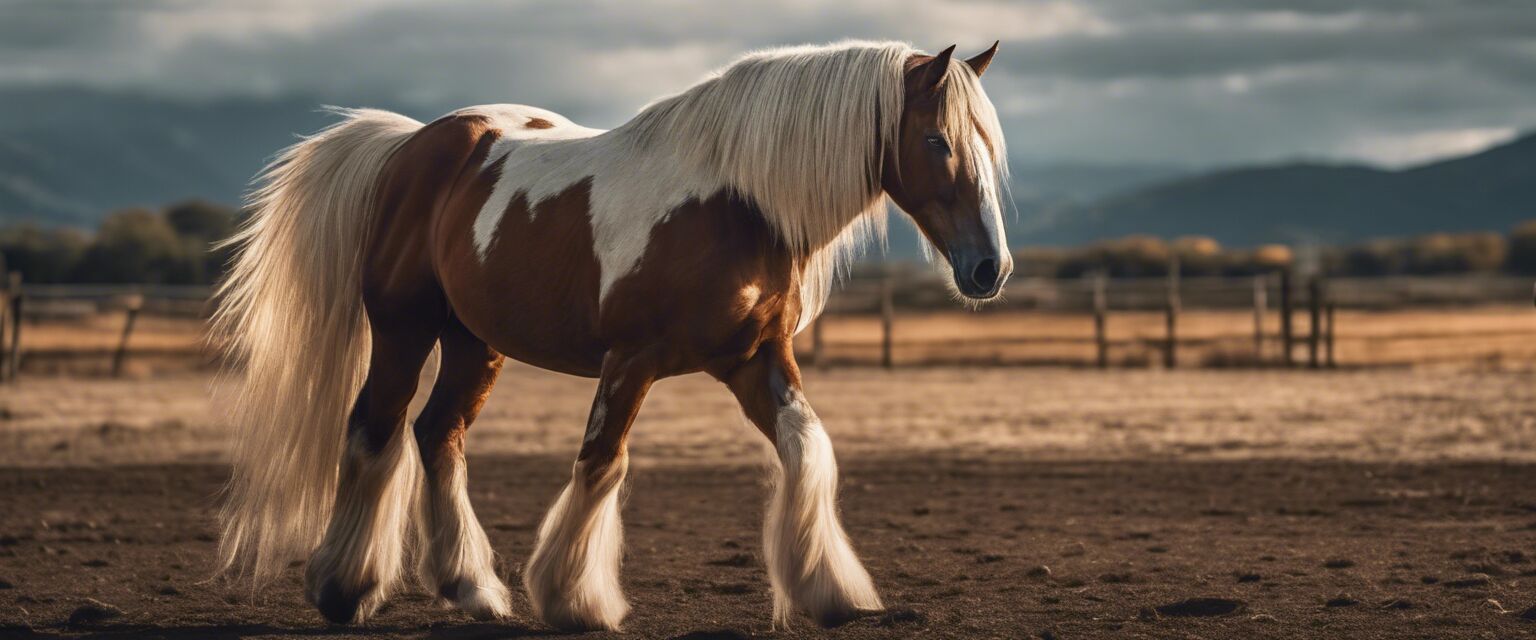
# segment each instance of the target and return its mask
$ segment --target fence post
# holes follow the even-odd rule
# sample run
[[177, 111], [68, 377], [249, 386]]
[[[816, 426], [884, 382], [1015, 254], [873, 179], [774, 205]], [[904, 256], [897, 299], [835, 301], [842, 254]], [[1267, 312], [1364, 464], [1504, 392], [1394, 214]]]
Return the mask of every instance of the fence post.
[[1326, 356], [1325, 363], [1328, 368], [1336, 368], [1335, 351], [1335, 343], [1336, 321], [1335, 310], [1336, 306], [1331, 300], [1326, 303]]
[[1254, 362], [1256, 366], [1262, 366], [1264, 357], [1264, 317], [1267, 312], [1267, 277], [1261, 274], [1254, 276], [1253, 281], [1254, 355]]
[[0, 381], [8, 380], [7, 367], [9, 350], [7, 346], [9, 333], [8, 323], [13, 320], [10, 316], [10, 298], [11, 292], [8, 279], [0, 288]]
[[10, 308], [10, 321], [9, 325], [10, 335], [5, 364], [6, 372], [5, 379], [13, 381], [17, 379], [19, 372], [21, 330], [23, 312], [22, 273], [14, 271], [9, 274], [8, 285]]
[[112, 377], [121, 377], [130, 338], [138, 315], [142, 307], [143, 301], [142, 295], [134, 294], [125, 298], [127, 315], [119, 343], [113, 355], [111, 373]]
[[1312, 276], [1308, 282], [1308, 299], [1310, 329], [1308, 340], [1308, 368], [1316, 369], [1320, 367], [1319, 352], [1321, 333], [1321, 323], [1322, 293], [1321, 280], [1319, 276]]
[[1294, 340], [1293, 318], [1294, 304], [1292, 286], [1292, 272], [1288, 267], [1281, 269], [1280, 275], [1281, 333], [1283, 363], [1287, 368], [1295, 365], [1293, 350]]
[[881, 324], [882, 330], [881, 353], [881, 367], [888, 369], [893, 368], [893, 358], [892, 351], [894, 311], [892, 272], [888, 266], [882, 270], [881, 291]]
[[1180, 311], [1180, 264], [1176, 255], [1170, 259], [1168, 271], [1165, 311], [1165, 330], [1166, 336], [1164, 356], [1164, 368], [1173, 369], [1177, 364], [1177, 332], [1176, 328], [1178, 315]]
[[1107, 273], [1101, 269], [1096, 274], [1093, 280], [1093, 301], [1095, 336], [1096, 352], [1096, 366], [1101, 369], [1107, 368], [1108, 364], [1107, 315]]

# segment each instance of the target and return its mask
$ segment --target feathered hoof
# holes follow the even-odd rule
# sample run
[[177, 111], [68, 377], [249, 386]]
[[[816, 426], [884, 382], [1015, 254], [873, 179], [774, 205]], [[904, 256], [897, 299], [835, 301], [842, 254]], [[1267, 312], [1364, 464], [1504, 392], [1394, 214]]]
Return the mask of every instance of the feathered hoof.
[[542, 602], [533, 602], [535, 613], [541, 622], [554, 629], [566, 632], [597, 631], [618, 631], [630, 608], [629, 604], [620, 596], [588, 594], [576, 594], [572, 597]]
[[311, 594], [311, 601], [325, 618], [335, 624], [350, 624], [363, 621], [378, 605], [375, 595], [376, 589], [372, 584], [352, 588], [344, 587], [340, 581], [333, 578], [325, 581], [317, 591]]
[[812, 580], [803, 583], [785, 599], [776, 603], [776, 612], [781, 616], [779, 621], [787, 625], [789, 621], [787, 614], [791, 611], [798, 611], [823, 628], [837, 627], [857, 619], [886, 612], [885, 608], [867, 575], [854, 559], [854, 564], [841, 565], [843, 572], [837, 574], [828, 570], [832, 565], [824, 564], [812, 573]]
[[833, 628], [841, 626], [862, 618], [880, 615], [884, 613], [885, 609], [855, 608], [823, 611], [813, 614], [807, 614], [817, 625], [823, 628]]
[[492, 579], [488, 584], [478, 585], [468, 578], [463, 578], [443, 584], [439, 591], [443, 599], [478, 620], [487, 621], [506, 618], [511, 615], [510, 594], [506, 586], [498, 580]]

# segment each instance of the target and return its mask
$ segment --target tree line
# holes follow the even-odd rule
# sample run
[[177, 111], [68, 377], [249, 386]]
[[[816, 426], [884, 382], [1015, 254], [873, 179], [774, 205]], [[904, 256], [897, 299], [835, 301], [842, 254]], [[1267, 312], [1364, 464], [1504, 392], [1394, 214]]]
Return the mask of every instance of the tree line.
[[212, 284], [222, 275], [230, 252], [214, 246], [234, 232], [240, 215], [237, 209], [197, 199], [171, 205], [160, 210], [133, 208], [114, 212], [105, 217], [94, 234], [71, 227], [46, 227], [27, 222], [0, 229], [0, 254], [7, 269], [20, 271], [26, 283], [151, 284]]
[[[1176, 257], [1182, 274], [1196, 276], [1249, 276], [1296, 265], [1299, 252], [1286, 245], [1272, 244], [1251, 248], [1225, 248], [1212, 238], [1188, 235], [1168, 242], [1153, 236], [1138, 235], [1100, 241], [1086, 246], [1072, 248], [1032, 247], [1015, 251], [1016, 272], [1039, 277], [1079, 277], [1102, 270], [1114, 277], [1154, 277], [1166, 275]], [[1434, 233], [1411, 237], [1376, 239], [1355, 244], [1307, 247], [1309, 262], [1324, 273], [1340, 277], [1365, 277], [1407, 275], [1442, 275], [1487, 273], [1536, 274], [1536, 219], [1520, 224], [1506, 234], [1492, 232]]]
[[[221, 277], [231, 254], [217, 244], [235, 231], [242, 216], [241, 210], [197, 199], [159, 209], [133, 208], [108, 214], [94, 233], [67, 227], [47, 227], [26, 222], [0, 229], [0, 253], [5, 269], [20, 271], [28, 283], [67, 283], [212, 284]], [[1194, 276], [1245, 276], [1290, 266], [1298, 259], [1291, 247], [1275, 244], [1243, 249], [1225, 248], [1209, 237], [1191, 236], [1167, 241], [1151, 236], [1128, 236], [1074, 248], [1028, 247], [1015, 253], [1016, 273], [1040, 277], [1078, 277], [1105, 269], [1112, 277], [1152, 277], [1165, 275], [1175, 256], [1183, 274]], [[1477, 273], [1536, 274], [1536, 219], [1517, 226], [1509, 232], [1437, 233], [1408, 238], [1374, 240], [1350, 245], [1312, 248], [1317, 266], [1333, 276], [1430, 275]]]

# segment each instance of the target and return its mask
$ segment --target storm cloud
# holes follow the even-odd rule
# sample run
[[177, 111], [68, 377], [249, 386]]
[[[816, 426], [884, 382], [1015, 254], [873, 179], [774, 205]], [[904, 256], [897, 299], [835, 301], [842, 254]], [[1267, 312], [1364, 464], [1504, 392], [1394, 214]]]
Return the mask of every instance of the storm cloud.
[[183, 99], [302, 96], [342, 105], [391, 104], [437, 109], [482, 102], [520, 102], [552, 107], [592, 126], [613, 126], [657, 96], [675, 92], [744, 51], [765, 46], [855, 38], [900, 39], [932, 51], [954, 43], [971, 53], [1000, 38], [1004, 45], [986, 80], [1018, 156], [1032, 160], [1203, 165], [1307, 157], [1403, 164], [1480, 149], [1536, 126], [1536, 10], [1528, 1], [1262, 0], [1234, 3], [1158, 0], [1024, 2], [873, 0], [793, 0], [775, 3], [702, 3], [667, 0], [596, 2], [326, 2], [243, 0], [104, 2], [85, 0], [0, 0], [0, 88], [34, 87], [118, 90]]

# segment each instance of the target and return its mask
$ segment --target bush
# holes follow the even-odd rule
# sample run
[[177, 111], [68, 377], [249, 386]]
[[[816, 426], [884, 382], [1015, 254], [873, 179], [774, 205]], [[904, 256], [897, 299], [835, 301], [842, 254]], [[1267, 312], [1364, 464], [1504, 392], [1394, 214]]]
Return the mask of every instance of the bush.
[[198, 283], [212, 282], [222, 273], [231, 255], [231, 251], [227, 248], [215, 249], [214, 244], [228, 237], [234, 232], [237, 218], [235, 209], [204, 201], [194, 200], [171, 205], [165, 212], [166, 221], [181, 239], [182, 251], [187, 259], [187, 268], [191, 270], [190, 281]]
[[1510, 232], [1507, 245], [1507, 254], [1506, 265], [1507, 269], [1513, 272], [1523, 274], [1536, 274], [1536, 220], [1531, 220], [1518, 225]]
[[1407, 272], [1424, 275], [1494, 271], [1504, 264], [1508, 249], [1503, 237], [1492, 233], [1449, 234], [1438, 233], [1419, 237], [1413, 240], [1408, 251]]
[[58, 283], [67, 281], [89, 242], [85, 234], [78, 230], [70, 228], [45, 229], [29, 223], [0, 230], [0, 256], [4, 256], [4, 269], [21, 271], [26, 282], [39, 283]]
[[1294, 262], [1294, 253], [1288, 246], [1277, 244], [1267, 244], [1256, 248], [1251, 254], [1249, 262], [1259, 270], [1268, 271], [1290, 267]]
[[95, 240], [85, 252], [74, 272], [73, 279], [78, 282], [101, 283], [168, 283], [181, 284], [194, 282], [195, 270], [190, 264], [195, 260], [201, 260], [202, 255], [189, 255], [184, 241], [162, 215], [143, 209], [130, 209], [110, 214], [103, 222]]
[[1144, 277], [1165, 275], [1172, 252], [1162, 240], [1152, 236], [1128, 236], [1128, 237], [1098, 242], [1074, 253], [1061, 262], [1057, 275], [1063, 277], [1078, 277], [1104, 268], [1111, 277]]
[[1025, 247], [1014, 251], [1014, 277], [1020, 278], [1027, 277], [1054, 277], [1061, 268], [1061, 264], [1070, 256], [1071, 250], [1049, 247]]
[[1403, 241], [1392, 239], [1382, 239], [1344, 248], [1336, 264], [1331, 265], [1332, 270], [1342, 275], [1363, 276], [1382, 276], [1406, 273], [1410, 258], [1409, 248]]
[[1172, 253], [1178, 256], [1182, 275], [1203, 276], [1221, 275], [1226, 269], [1231, 257], [1224, 252], [1220, 244], [1212, 238], [1201, 236], [1186, 236], [1175, 239], [1171, 246]]

